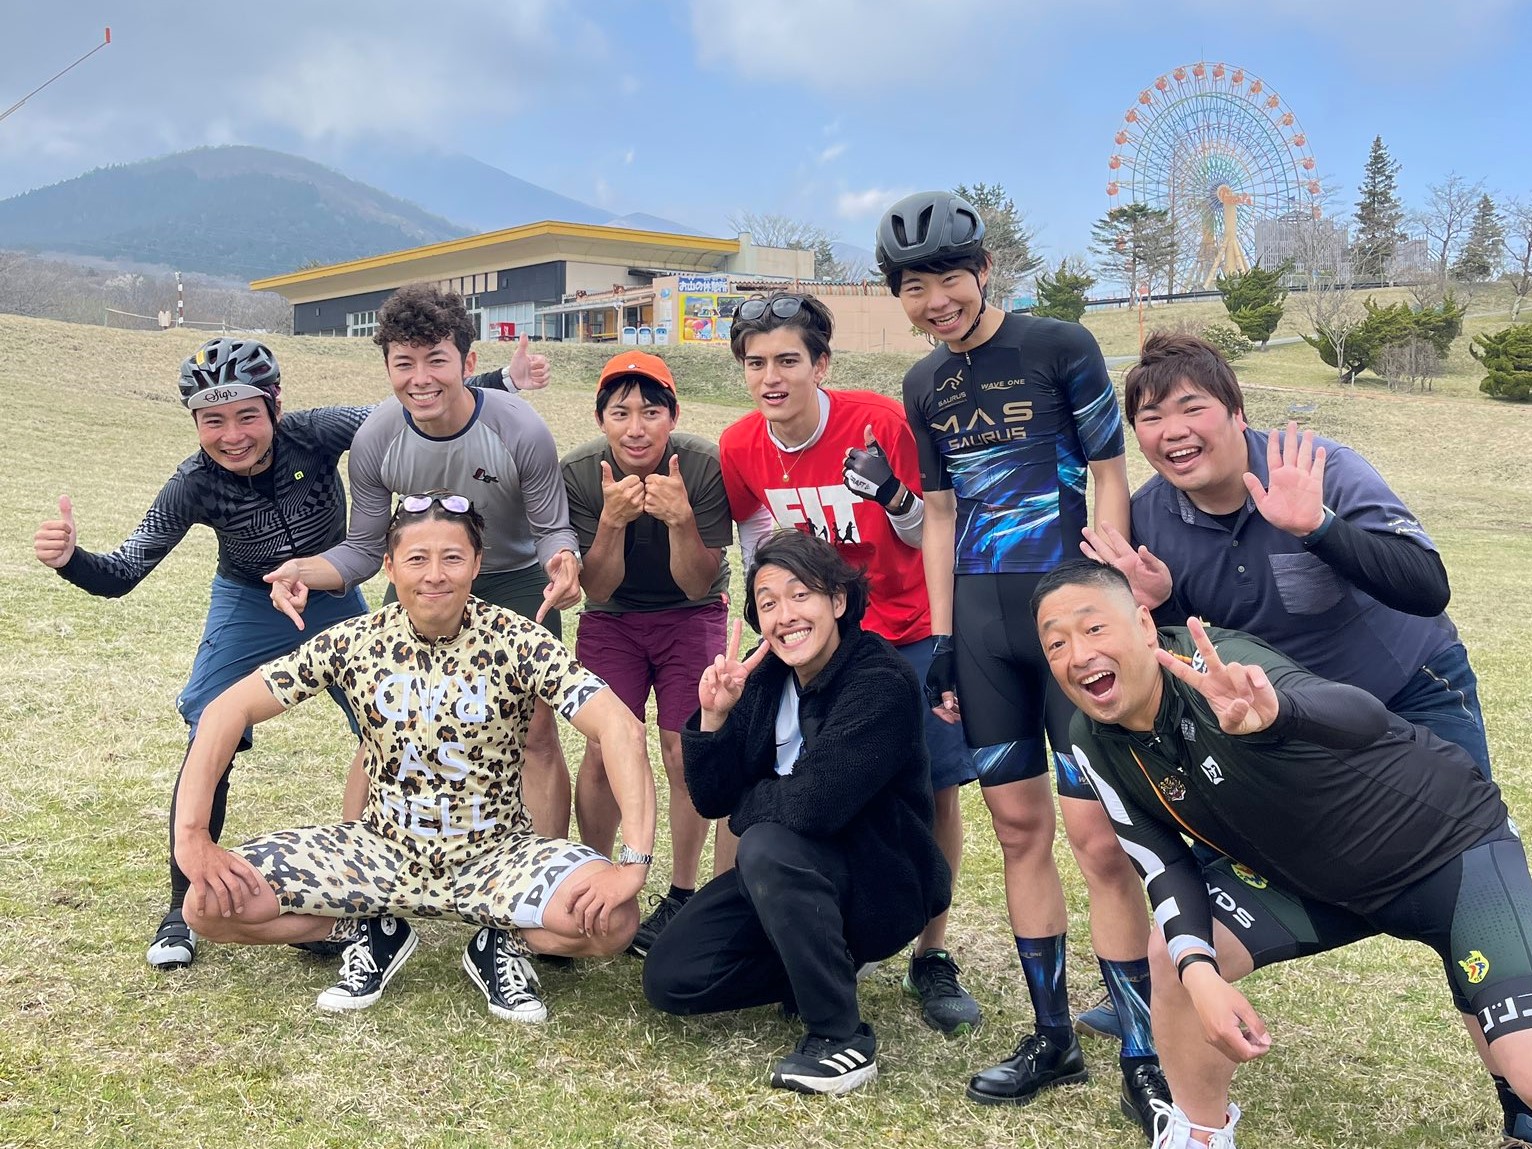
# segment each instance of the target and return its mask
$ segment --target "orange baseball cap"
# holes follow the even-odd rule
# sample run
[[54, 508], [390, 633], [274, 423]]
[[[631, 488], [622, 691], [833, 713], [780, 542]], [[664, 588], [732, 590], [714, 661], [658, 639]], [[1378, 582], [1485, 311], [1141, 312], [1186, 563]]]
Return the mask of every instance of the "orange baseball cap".
[[672, 374], [664, 360], [653, 354], [637, 351], [628, 351], [611, 358], [603, 368], [598, 383], [598, 393], [612, 380], [625, 375], [637, 375], [650, 379], [674, 393], [675, 386]]

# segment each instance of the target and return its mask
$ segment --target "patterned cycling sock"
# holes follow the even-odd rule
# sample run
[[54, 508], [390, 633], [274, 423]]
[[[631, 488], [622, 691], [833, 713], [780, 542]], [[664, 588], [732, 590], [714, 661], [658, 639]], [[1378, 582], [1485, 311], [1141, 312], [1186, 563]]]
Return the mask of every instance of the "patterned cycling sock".
[[1051, 1029], [1068, 1031], [1071, 1024], [1064, 965], [1065, 951], [1065, 934], [1039, 938], [1015, 937], [1015, 943], [1029, 991], [1039, 1030]]
[[1151, 1030], [1149, 1013], [1150, 975], [1147, 958], [1124, 961], [1114, 961], [1098, 957], [1098, 962], [1121, 1028], [1123, 1058], [1153, 1057], [1156, 1053]]

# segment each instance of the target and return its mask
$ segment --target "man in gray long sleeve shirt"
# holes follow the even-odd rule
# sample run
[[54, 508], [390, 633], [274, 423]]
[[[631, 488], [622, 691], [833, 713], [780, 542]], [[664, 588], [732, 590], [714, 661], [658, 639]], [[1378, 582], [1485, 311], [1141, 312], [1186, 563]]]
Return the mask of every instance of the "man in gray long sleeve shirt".
[[[382, 349], [394, 396], [379, 406], [356, 433], [349, 462], [352, 508], [347, 540], [315, 557], [291, 560], [267, 576], [275, 606], [299, 622], [310, 590], [352, 587], [372, 576], [380, 568], [393, 496], [444, 488], [468, 496], [486, 520], [483, 568], [473, 587], [474, 595], [527, 616], [560, 634], [559, 612], [579, 600], [579, 546], [569, 521], [557, 450], [551, 432], [526, 401], [509, 394], [468, 390], [462, 382], [476, 367], [471, 345], [477, 332], [459, 296], [418, 283], [397, 291], [380, 310], [376, 341]], [[524, 782], [527, 805], [538, 833], [553, 837], [567, 836], [570, 813], [570, 781], [550, 709], [539, 704], [528, 736]], [[546, 370], [546, 360], [531, 369]]]

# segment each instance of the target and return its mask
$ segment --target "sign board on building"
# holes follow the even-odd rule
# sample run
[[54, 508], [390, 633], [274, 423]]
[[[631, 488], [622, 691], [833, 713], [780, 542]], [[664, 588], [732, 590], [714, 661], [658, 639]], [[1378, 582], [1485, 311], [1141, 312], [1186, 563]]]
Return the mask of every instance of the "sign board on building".
[[722, 294], [730, 289], [727, 275], [680, 275], [678, 279], [678, 291], [683, 294], [689, 292]]
[[682, 342], [728, 344], [734, 313], [747, 296], [740, 294], [709, 294], [685, 294], [681, 296], [681, 315], [680, 334]]

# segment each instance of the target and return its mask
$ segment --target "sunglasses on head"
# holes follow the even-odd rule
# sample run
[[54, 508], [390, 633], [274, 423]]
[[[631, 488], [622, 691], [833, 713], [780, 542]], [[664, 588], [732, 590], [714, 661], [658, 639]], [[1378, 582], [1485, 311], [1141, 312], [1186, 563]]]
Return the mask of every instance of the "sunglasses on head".
[[433, 504], [440, 505], [444, 511], [453, 514], [466, 514], [473, 509], [473, 504], [467, 497], [457, 494], [440, 494], [423, 493], [403, 496], [395, 513], [419, 513], [427, 511]]
[[735, 314], [736, 320], [753, 321], [762, 318], [769, 310], [772, 315], [783, 320], [789, 319], [798, 314], [804, 304], [804, 297], [796, 295], [779, 295], [769, 299], [762, 297], [753, 297], [740, 304]]

